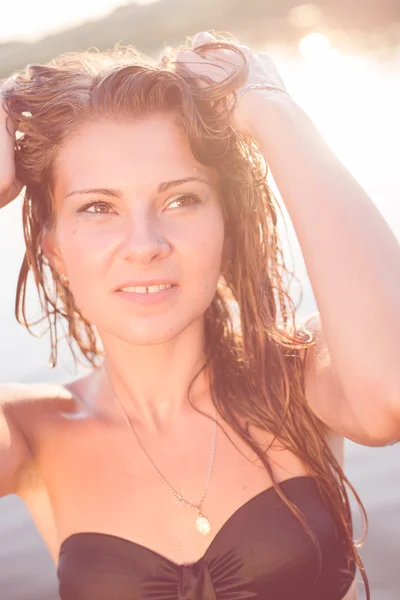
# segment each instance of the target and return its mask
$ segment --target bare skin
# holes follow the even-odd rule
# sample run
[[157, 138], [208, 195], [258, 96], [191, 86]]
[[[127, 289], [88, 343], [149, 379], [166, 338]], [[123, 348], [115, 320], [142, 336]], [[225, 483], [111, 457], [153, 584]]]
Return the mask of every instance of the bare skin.
[[[213, 526], [211, 537], [203, 538], [194, 530], [194, 512], [175, 502], [170, 492], [155, 474], [119, 412], [113, 393], [117, 393], [141, 440], [162, 473], [183, 496], [195, 502], [201, 495], [208, 464], [213, 423], [190, 408], [187, 398], [187, 387], [203, 361], [203, 315], [215, 292], [224, 248], [223, 220], [212, 172], [197, 164], [172, 120], [154, 118], [136, 123], [122, 124], [105, 121], [84, 126], [59, 152], [55, 193], [58, 213], [57, 228], [44, 236], [43, 247], [54, 268], [68, 275], [72, 292], [83, 312], [97, 327], [105, 348], [104, 368], [65, 386], [20, 386], [8, 404], [9, 426], [14, 432], [15, 464], [8, 465], [10, 476], [3, 493], [14, 491], [23, 498], [56, 564], [61, 542], [75, 532], [94, 531], [112, 534], [141, 544], [179, 564], [198, 561], [229, 516], [251, 498], [272, 484], [265, 470], [246, 445], [223, 423], [223, 427], [235, 445], [219, 430], [212, 481], [203, 507]], [[129, 279], [150, 278], [167, 275], [179, 283], [181, 294], [155, 309], [143, 308], [121, 299], [114, 293], [117, 286]], [[297, 458], [276, 443], [268, 452], [277, 481], [306, 474], [303, 466]], [[200, 376], [192, 387], [192, 403], [208, 414], [213, 414], [206, 376]], [[159, 183], [189, 176], [203, 178], [206, 182], [191, 182], [159, 194], [155, 190]], [[343, 459], [343, 437], [332, 432], [327, 439], [340, 463]], [[119, 189], [118, 198], [98, 193], [69, 195], [74, 191], [89, 188]], [[100, 212], [76, 212], [89, 200], [98, 200]], [[253, 430], [253, 434], [264, 447], [272, 441], [266, 432]], [[198, 194], [201, 204], [175, 204], [189, 194]], [[345, 600], [356, 598], [354, 586]], [[159, 236], [167, 242], [161, 246], [157, 242]], [[6, 399], [10, 388], [2, 390]]]
[[16, 180], [15, 175], [14, 152], [14, 140], [12, 136], [15, 132], [15, 127], [9, 119], [7, 123], [7, 116], [0, 101], [0, 189], [0, 208], [6, 205], [14, 199], [22, 189], [20, 182]]
[[[38, 399], [34, 402], [18, 402], [12, 409], [13, 417], [28, 440], [33, 453], [21, 472], [17, 492], [24, 501], [56, 565], [61, 544], [70, 534], [86, 531], [108, 533], [139, 543], [178, 564], [194, 562], [203, 556], [212, 539], [235, 510], [258, 493], [273, 484], [259, 460], [224, 421], [217, 434], [217, 449], [211, 483], [203, 508], [214, 528], [210, 537], [199, 536], [194, 527], [194, 511], [177, 503], [170, 492], [154, 472], [120, 414], [112, 407], [106, 412], [91, 412], [82, 398], [91, 398], [94, 405], [102, 375], [99, 371], [65, 386], [39, 385], [33, 390]], [[208, 464], [212, 427], [210, 420], [193, 411], [176, 418], [169, 431], [163, 433], [140, 435], [140, 439], [163, 474], [183, 496], [194, 501], [200, 497]], [[295, 456], [276, 441], [267, 452], [277, 481], [306, 474], [303, 466]], [[343, 437], [331, 432], [326, 441], [343, 467]], [[252, 434], [264, 447], [272, 441], [271, 435], [252, 427]], [[210, 398], [203, 398], [201, 409], [210, 415], [214, 414]], [[344, 600], [355, 600], [357, 596], [355, 581]]]

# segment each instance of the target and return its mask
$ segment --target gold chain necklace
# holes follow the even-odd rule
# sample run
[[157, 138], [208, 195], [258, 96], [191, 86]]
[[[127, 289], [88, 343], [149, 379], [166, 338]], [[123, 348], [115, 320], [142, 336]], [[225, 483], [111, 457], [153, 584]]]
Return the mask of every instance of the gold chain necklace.
[[158, 475], [177, 500], [189, 508], [194, 508], [197, 510], [196, 527], [199, 532], [205, 536], [210, 534], [211, 530], [211, 524], [208, 518], [201, 513], [201, 507], [204, 501], [209, 485], [213, 468], [216, 444], [217, 424], [217, 411], [215, 408], [213, 433], [210, 458], [205, 485], [201, 497], [200, 502], [196, 504], [191, 503], [184, 499], [169, 483], [159, 470], [143, 446], [135, 431], [129, 418], [122, 404], [114, 392], [114, 396], [121, 411], [130, 429], [134, 435], [141, 449]]

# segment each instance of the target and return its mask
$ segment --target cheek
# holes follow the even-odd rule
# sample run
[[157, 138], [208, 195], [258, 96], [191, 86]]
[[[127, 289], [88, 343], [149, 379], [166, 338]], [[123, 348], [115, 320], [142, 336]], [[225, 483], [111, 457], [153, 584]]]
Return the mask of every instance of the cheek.
[[185, 266], [190, 275], [190, 279], [215, 292], [216, 287], [221, 270], [222, 255], [224, 239], [224, 226], [222, 216], [217, 212], [213, 219], [209, 219], [203, 224], [199, 225], [193, 230], [187, 240], [187, 251], [186, 255], [191, 257], [191, 260], [185, 261]]
[[101, 259], [107, 252], [113, 239], [115, 244], [115, 234], [111, 235], [112, 232], [105, 229], [85, 227], [84, 225], [78, 222], [71, 222], [60, 226], [58, 236], [59, 246], [65, 263], [69, 272], [82, 269], [86, 263], [101, 263]]
[[[195, 262], [198, 272], [206, 278], [209, 279], [214, 279], [220, 271], [222, 254], [223, 240], [215, 237], [211, 238], [211, 231], [209, 237], [201, 237], [197, 246], [196, 257]], [[195, 270], [193, 270], [193, 275], [196, 275]], [[189, 264], [187, 268], [191, 268]]]
[[68, 223], [60, 227], [58, 238], [59, 246], [76, 304], [84, 313], [88, 312], [88, 302], [92, 305], [94, 299], [92, 290], [99, 289], [105, 278], [111, 250], [110, 245], [115, 236], [111, 237], [107, 232], [98, 228], [96, 230], [82, 226], [78, 223]]

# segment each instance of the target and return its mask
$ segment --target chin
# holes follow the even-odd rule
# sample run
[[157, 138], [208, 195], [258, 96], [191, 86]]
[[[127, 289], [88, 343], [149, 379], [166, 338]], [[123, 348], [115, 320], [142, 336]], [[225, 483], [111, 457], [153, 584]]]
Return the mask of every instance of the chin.
[[129, 319], [130, 323], [109, 325], [99, 329], [100, 333], [100, 337], [104, 337], [110, 340], [110, 338], [116, 338], [127, 344], [134, 346], [153, 346], [167, 343], [175, 339], [189, 327], [193, 324], [193, 321], [182, 321], [182, 319], [173, 324], [171, 317], [164, 319]]

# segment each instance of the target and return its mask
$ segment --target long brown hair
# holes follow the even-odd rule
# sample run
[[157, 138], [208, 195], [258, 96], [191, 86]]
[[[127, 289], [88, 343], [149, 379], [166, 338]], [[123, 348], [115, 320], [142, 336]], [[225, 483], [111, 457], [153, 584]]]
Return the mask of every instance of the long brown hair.
[[[32, 65], [3, 83], [4, 107], [17, 128], [15, 147], [17, 177], [26, 187], [23, 209], [23, 222], [26, 250], [18, 281], [16, 300], [16, 318], [32, 332], [32, 326], [47, 318], [51, 339], [51, 365], [57, 362], [58, 324], [67, 323], [67, 338], [76, 361], [81, 355], [96, 368], [102, 355], [95, 327], [82, 316], [71, 293], [48, 262], [41, 248], [41, 236], [44, 227], [52, 227], [55, 219], [52, 192], [54, 159], [61, 143], [80, 123], [103, 116], [117, 119], [169, 113], [174, 115], [187, 136], [194, 156], [200, 162], [216, 169], [225, 224], [226, 246], [221, 275], [214, 299], [205, 314], [206, 352], [213, 401], [221, 416], [253, 450], [263, 463], [279, 496], [303, 524], [318, 546], [318, 542], [303, 515], [278, 486], [266, 455], [249, 433], [249, 424], [270, 432], [303, 462], [307, 474], [313, 476], [341, 534], [349, 568], [359, 567], [370, 598], [368, 580], [357, 548], [364, 542], [354, 541], [350, 507], [345, 483], [351, 488], [363, 513], [367, 534], [368, 522], [364, 506], [326, 442], [322, 424], [309, 408], [305, 393], [306, 355], [315, 342], [313, 335], [295, 325], [296, 308], [288, 290], [294, 275], [286, 266], [277, 231], [279, 214], [283, 214], [267, 182], [268, 167], [255, 141], [235, 130], [232, 123], [232, 94], [246, 79], [248, 67], [245, 53], [236, 45], [222, 40], [209, 45], [232, 50], [243, 58], [243, 65], [221, 83], [200, 87], [188, 68], [175, 69], [173, 60], [154, 61], [131, 48], [118, 47], [108, 53], [84, 52], [62, 55], [44, 66]], [[26, 286], [30, 271], [34, 277], [43, 312], [40, 321], [28, 322], [26, 310]]]

